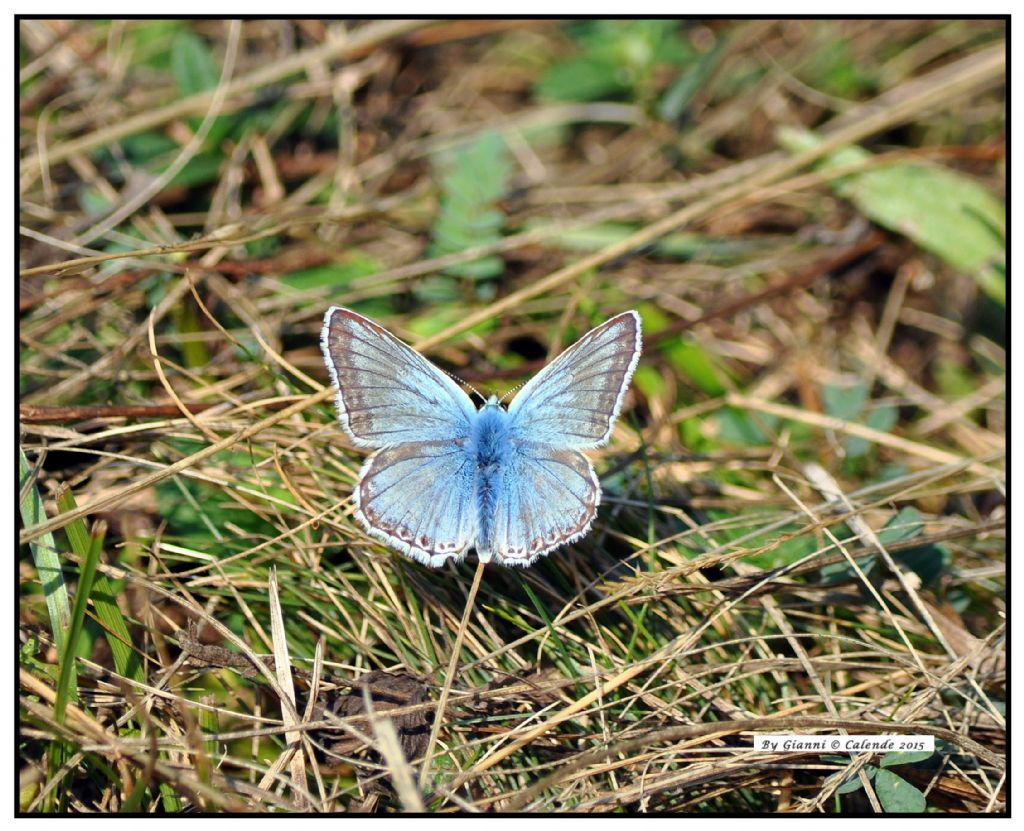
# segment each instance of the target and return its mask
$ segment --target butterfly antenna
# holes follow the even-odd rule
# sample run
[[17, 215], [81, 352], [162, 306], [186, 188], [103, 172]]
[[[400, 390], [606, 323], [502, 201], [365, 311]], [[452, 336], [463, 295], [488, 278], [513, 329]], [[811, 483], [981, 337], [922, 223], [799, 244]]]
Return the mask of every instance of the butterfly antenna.
[[442, 368], [438, 367], [445, 374], [461, 386], [469, 388], [483, 403], [487, 399], [474, 387], [471, 384], [452, 373]]
[[499, 400], [499, 403], [503, 403], [505, 399], [517, 392], [520, 388], [524, 386], [525, 382], [521, 382], [513, 387], [503, 394]]

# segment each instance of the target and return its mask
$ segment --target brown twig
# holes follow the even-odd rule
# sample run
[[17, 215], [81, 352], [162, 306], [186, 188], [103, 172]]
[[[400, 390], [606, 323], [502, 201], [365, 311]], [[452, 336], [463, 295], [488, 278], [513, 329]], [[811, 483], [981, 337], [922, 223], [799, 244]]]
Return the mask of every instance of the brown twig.
[[[90, 405], [68, 406], [48, 406], [21, 404], [19, 408], [19, 420], [28, 423], [63, 423], [97, 419], [104, 420], [127, 418], [173, 418], [182, 416], [181, 409], [175, 405]], [[196, 414], [224, 405], [217, 402], [195, 402], [187, 405], [190, 412]]]

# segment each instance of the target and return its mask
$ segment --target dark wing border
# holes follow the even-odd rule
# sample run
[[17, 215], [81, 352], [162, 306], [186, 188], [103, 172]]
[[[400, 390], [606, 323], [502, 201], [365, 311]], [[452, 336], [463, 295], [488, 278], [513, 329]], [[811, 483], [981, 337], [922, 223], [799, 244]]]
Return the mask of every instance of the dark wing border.
[[607, 426], [601, 435], [591, 440], [580, 442], [572, 442], [567, 445], [575, 449], [593, 449], [608, 442], [642, 352], [642, 336], [640, 315], [634, 310], [629, 310], [613, 317], [589, 331], [564, 351], [523, 387], [513, 400], [509, 408], [509, 414], [514, 418], [523, 407], [529, 405], [529, 398], [541, 391], [544, 384], [554, 373], [560, 371], [566, 362], [570, 361], [579, 349], [586, 349], [605, 329], [616, 325], [626, 318], [630, 318], [632, 322], [632, 354], [620, 380], [614, 403], [607, 417]]
[[[465, 418], [465, 436], [469, 433], [476, 408], [463, 390], [447, 375], [414, 349], [403, 342], [386, 329], [368, 318], [343, 307], [331, 306], [325, 314], [320, 343], [323, 357], [336, 393], [335, 400], [338, 418], [343, 429], [357, 447], [377, 449], [388, 446], [393, 442], [382, 441], [378, 438], [359, 435], [353, 428], [350, 409], [346, 404], [346, 391], [339, 377], [330, 343], [332, 321], [337, 314], [370, 329], [371, 329], [409, 361], [418, 366], [422, 366], [424, 372], [435, 379], [441, 388], [449, 394]], [[409, 387], [409, 392], [418, 396], [422, 392]]]

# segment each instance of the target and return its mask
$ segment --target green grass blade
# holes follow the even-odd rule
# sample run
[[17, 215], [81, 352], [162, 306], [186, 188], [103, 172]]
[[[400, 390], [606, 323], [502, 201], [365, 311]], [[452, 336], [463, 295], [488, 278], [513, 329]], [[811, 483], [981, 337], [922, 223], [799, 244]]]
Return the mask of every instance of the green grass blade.
[[122, 804], [119, 811], [124, 814], [138, 813], [144, 797], [148, 797], [147, 788], [143, 786], [141, 778], [136, 780], [135, 785], [131, 793], [128, 797]]
[[159, 786], [164, 809], [167, 813], [176, 813], [182, 810], [182, 803], [181, 799], [170, 784], [166, 782], [161, 782]]
[[563, 667], [567, 674], [574, 679], [579, 679], [579, 674], [576, 668], [576, 662], [554, 625], [546, 609], [534, 592], [525, 578], [521, 578], [522, 585], [535, 610], [542, 619], [551, 636], [551, 640], [562, 659]]
[[[54, 707], [55, 720], [59, 725], [65, 722], [67, 703], [77, 697], [77, 674], [75, 670], [75, 657], [79, 641], [84, 629], [85, 611], [105, 533], [105, 523], [100, 522], [90, 539], [88, 555], [81, 561], [78, 584], [71, 612], [69, 626], [65, 634], [64, 647], [59, 653], [59, 670]], [[58, 740], [52, 744], [48, 757], [49, 778], [53, 778], [71, 755], [72, 749], [66, 741]], [[67, 791], [61, 787], [56, 787], [44, 804], [44, 812], [58, 811], [63, 813], [67, 808]]]
[[[41, 582], [45, 598], [52, 631], [58, 654], [64, 654], [66, 643], [66, 632], [71, 619], [71, 609], [59, 558], [52, 534], [48, 533], [29, 543], [35, 566]], [[25, 486], [33, 472], [23, 451], [19, 446], [20, 464], [20, 490], [25, 491], [21, 500], [21, 516], [26, 529], [41, 523], [47, 519], [38, 489], [33, 483], [26, 491]]]
[[[95, 613], [104, 631], [104, 635], [110, 647], [116, 670], [121, 675], [141, 683], [145, 682], [145, 674], [139, 654], [133, 647], [127, 624], [116, 601], [114, 589], [108, 577], [103, 574], [97, 574], [93, 583], [92, 597]], [[66, 526], [65, 531], [73, 552], [84, 562], [89, 552], [90, 539], [83, 519], [79, 518]], [[67, 512], [77, 507], [72, 491], [63, 486], [57, 493], [57, 502], [61, 512]]]
[[88, 554], [79, 567], [79, 580], [72, 607], [71, 620], [64, 649], [60, 657], [60, 671], [56, 693], [55, 709], [55, 720], [61, 725], [64, 721], [68, 701], [74, 697], [74, 685], [75, 673], [74, 669], [76, 648], [84, 628], [85, 611], [92, 588], [99, 558], [106, 532], [106, 523], [101, 521], [97, 523], [90, 537]]

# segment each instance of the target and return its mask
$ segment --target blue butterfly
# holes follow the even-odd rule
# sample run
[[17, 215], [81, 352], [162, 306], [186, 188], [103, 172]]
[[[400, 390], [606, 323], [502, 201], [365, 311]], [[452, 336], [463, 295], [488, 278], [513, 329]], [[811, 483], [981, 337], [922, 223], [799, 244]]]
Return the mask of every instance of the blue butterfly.
[[506, 410], [494, 395], [479, 409], [454, 380], [376, 323], [348, 309], [333, 307], [327, 311], [321, 338], [322, 351], [337, 393], [337, 409], [341, 426], [357, 446], [375, 449], [363, 465], [353, 492], [354, 514], [368, 533], [402, 554], [435, 568], [454, 556], [458, 561], [474, 546], [481, 561], [526, 567], [552, 550], [587, 534], [600, 500], [600, 484], [588, 459], [581, 452], [607, 443], [641, 353], [641, 321], [635, 310], [621, 313], [588, 332], [523, 387]]

